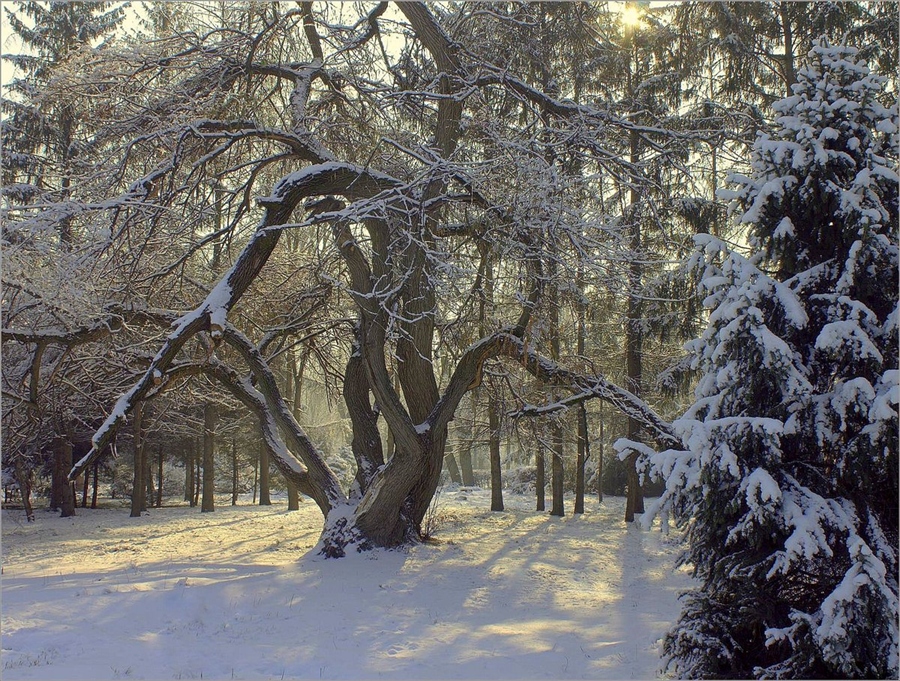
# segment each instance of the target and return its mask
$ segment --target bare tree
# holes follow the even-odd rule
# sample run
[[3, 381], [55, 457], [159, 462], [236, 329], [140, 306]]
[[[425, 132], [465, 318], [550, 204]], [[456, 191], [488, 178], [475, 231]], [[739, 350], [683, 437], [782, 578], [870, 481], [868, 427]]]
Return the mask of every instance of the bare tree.
[[[227, 33], [190, 31], [88, 60], [66, 78], [67, 93], [94, 92], [113, 65], [123, 76], [108, 97], [108, 121], [90, 141], [106, 160], [71, 191], [79, 200], [38, 213], [22, 206], [16, 214], [20, 230], [39, 220], [67, 219], [73, 205], [111, 220], [106, 246], [131, 258], [130, 271], [144, 273], [146, 293], [156, 295], [163, 282], [178, 282], [184, 300], [203, 298], [190, 312], [146, 311], [157, 347], [94, 437], [93, 448], [70, 471], [74, 478], [94, 462], [136, 405], [200, 375], [214, 379], [258, 419], [265, 453], [289, 482], [317, 503], [325, 519], [321, 551], [335, 557], [351, 547], [389, 546], [417, 540], [445, 458], [448, 426], [465, 394], [481, 385], [485, 361], [502, 357], [552, 386], [556, 399], [542, 407], [520, 404], [519, 414], [552, 412], [599, 396], [642, 422], [648, 435], [673, 446], [672, 430], [641, 399], [603, 379], [564, 368], [560, 352], [551, 361], [535, 351], [545, 343], [548, 283], [573, 275], [577, 261], [593, 276], [602, 276], [602, 254], [620, 246], [616, 234], [597, 222], [585, 230], [586, 212], [568, 198], [571, 186], [591, 179], [546, 162], [547, 149], [581, 155], [610, 172], [625, 176], [639, 169], [603, 148], [604, 135], [636, 136], [651, 146], [662, 131], [559, 96], [548, 79], [544, 89], [534, 87], [454, 39], [445, 26], [454, 23], [415, 2], [398, 5], [400, 48], [384, 49], [385, 4], [349, 23], [326, 17], [351, 11], [347, 6], [325, 6], [317, 17], [308, 2], [295, 9], [262, 8]], [[338, 338], [333, 356], [318, 358], [334, 376], [334, 362], [342, 361], [339, 382], [352, 425], [352, 449], [357, 467], [354, 483], [347, 491], [296, 418], [272, 368], [281, 338], [303, 346], [323, 332]], [[278, 298], [260, 291], [279, 270], [279, 243], [292, 233], [315, 234], [307, 268], [283, 305], [297, 308], [267, 328], [254, 321], [250, 302]], [[496, 322], [478, 332], [474, 286], [466, 286], [483, 252], [497, 253], [503, 264], [493, 284]], [[435, 362], [436, 348], [458, 342], [457, 329], [474, 328], [444, 377]], [[205, 285], [200, 260], [224, 262], [232, 247], [237, 254], [216, 283]], [[256, 229], [247, 229], [258, 184], [290, 168], [257, 203], [260, 214]], [[521, 126], [492, 115], [495, 101], [504, 101], [534, 125]], [[377, 425], [382, 418], [394, 441], [386, 453]], [[247, 112], [244, 118], [202, 116], [203, 112]], [[561, 504], [561, 470], [556, 469], [553, 499]]]

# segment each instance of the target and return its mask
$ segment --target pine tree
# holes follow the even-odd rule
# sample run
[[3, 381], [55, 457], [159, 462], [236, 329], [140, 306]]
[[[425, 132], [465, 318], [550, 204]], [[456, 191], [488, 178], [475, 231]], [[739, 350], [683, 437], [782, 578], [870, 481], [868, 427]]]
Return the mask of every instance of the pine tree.
[[749, 228], [750, 255], [745, 258], [708, 234], [698, 239], [711, 312], [707, 331], [692, 347], [701, 376], [694, 403], [676, 425], [688, 451], [662, 453], [654, 459], [668, 482], [662, 502], [687, 526], [687, 561], [703, 585], [687, 596], [680, 619], [664, 643], [669, 666], [680, 677], [896, 678], [898, 673], [898, 329], [898, 243], [897, 108], [882, 105], [885, 79], [871, 73], [854, 48], [830, 46], [823, 40], [815, 44], [806, 67], [799, 69], [793, 95], [775, 103], [776, 133], [760, 134], [754, 146], [751, 177], [736, 176], [732, 207]]
[[[21, 42], [26, 51], [19, 54], [4, 54], [2, 58], [17, 69], [18, 74], [7, 86], [8, 96], [2, 99], [3, 173], [3, 195], [16, 202], [29, 202], [47, 191], [66, 199], [71, 185], [71, 176], [79, 156], [79, 128], [84, 123], [71, 100], [63, 101], [43, 96], [45, 87], [73, 52], [112, 34], [125, 18], [123, 5], [111, 2], [27, 2], [17, 2], [17, 11], [4, 8], [12, 31]], [[60, 230], [61, 241], [66, 242], [71, 238], [69, 222], [65, 221]]]

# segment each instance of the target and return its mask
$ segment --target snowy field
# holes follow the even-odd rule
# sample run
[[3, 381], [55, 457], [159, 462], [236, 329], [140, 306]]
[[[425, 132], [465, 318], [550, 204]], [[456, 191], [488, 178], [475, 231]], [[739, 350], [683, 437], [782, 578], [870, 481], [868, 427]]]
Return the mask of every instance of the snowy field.
[[129, 519], [127, 509], [78, 510], [78, 517], [64, 519], [40, 510], [35, 523], [26, 524], [20, 511], [2, 512], [2, 679], [22, 679], [422, 679], [657, 678], [660, 638], [679, 613], [678, 593], [690, 585], [686, 570], [673, 570], [677, 549], [672, 539], [622, 523], [624, 499], [587, 500], [585, 516], [560, 519], [533, 512], [533, 498], [507, 494], [507, 512], [489, 513], [489, 490], [455, 489], [442, 492], [435, 515], [438, 541], [403, 551], [384, 551], [327, 561], [308, 554], [321, 529], [321, 515], [308, 499], [298, 512], [288, 513], [283, 500], [270, 507], [221, 505], [210, 515], [185, 507], [155, 509], [141, 519]]

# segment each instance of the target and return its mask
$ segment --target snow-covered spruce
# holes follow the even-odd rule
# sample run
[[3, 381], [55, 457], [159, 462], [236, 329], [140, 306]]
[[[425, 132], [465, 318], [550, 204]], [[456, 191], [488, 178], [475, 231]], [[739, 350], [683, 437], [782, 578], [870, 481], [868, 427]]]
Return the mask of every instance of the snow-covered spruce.
[[684, 560], [692, 564], [703, 586], [686, 596], [681, 617], [664, 642], [669, 669], [680, 677], [896, 678], [898, 674], [898, 302], [898, 246], [897, 109], [882, 106], [883, 79], [871, 73], [852, 48], [829, 46], [824, 40], [816, 44], [793, 89], [794, 95], [776, 103], [776, 132], [758, 136], [750, 177], [735, 176], [732, 209], [749, 228], [751, 255], [742, 257], [708, 234], [698, 240], [697, 261], [705, 270], [706, 305], [711, 309], [708, 330], [690, 346], [701, 374], [693, 405], [674, 425], [686, 449], [655, 454], [651, 463], [668, 481], [660, 506], [686, 527], [688, 544]]

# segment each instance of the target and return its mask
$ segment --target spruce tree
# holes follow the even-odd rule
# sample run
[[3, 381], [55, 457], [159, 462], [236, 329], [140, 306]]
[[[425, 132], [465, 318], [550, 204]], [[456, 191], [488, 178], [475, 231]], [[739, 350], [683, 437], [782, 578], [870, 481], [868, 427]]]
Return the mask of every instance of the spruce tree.
[[687, 451], [661, 453], [655, 460], [668, 484], [662, 501], [688, 529], [685, 562], [691, 563], [702, 586], [686, 596], [681, 617], [664, 642], [669, 668], [680, 677], [897, 678], [898, 671], [898, 268], [897, 106], [883, 106], [884, 79], [871, 73], [854, 48], [830, 46], [823, 40], [814, 45], [807, 65], [799, 70], [793, 95], [775, 103], [775, 133], [760, 135], [755, 143], [750, 177], [735, 176], [732, 208], [749, 230], [749, 256], [742, 256], [711, 235], [697, 237], [711, 313], [707, 331], [690, 346], [701, 374], [693, 405], [676, 424]]
[[[89, 163], [89, 159], [79, 159], [80, 141], [79, 128], [85, 124], [71, 100], [62, 101], [44, 96], [46, 86], [72, 53], [112, 35], [124, 18], [124, 5], [112, 2], [36, 2], [30, 0], [16, 3], [16, 11], [3, 7], [11, 29], [26, 51], [16, 54], [3, 54], [2, 59], [16, 68], [17, 72], [6, 88], [7, 92], [1, 101], [4, 118], [1, 129], [3, 140], [3, 195], [13, 202], [28, 202], [48, 192], [55, 198], [67, 199], [71, 183], [71, 175], [79, 162]], [[71, 239], [68, 222], [64, 222], [60, 231], [61, 241]]]

